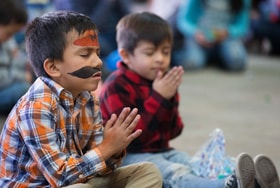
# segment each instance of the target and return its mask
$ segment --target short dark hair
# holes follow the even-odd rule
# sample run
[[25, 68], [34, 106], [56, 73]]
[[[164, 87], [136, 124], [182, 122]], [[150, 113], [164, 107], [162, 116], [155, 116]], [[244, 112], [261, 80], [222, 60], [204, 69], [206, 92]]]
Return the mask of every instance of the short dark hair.
[[17, 0], [0, 0], [0, 25], [7, 25], [11, 23], [22, 24], [26, 24], [28, 20], [28, 14], [24, 4], [21, 1]]
[[46, 13], [40, 17], [35, 18], [31, 23], [27, 25], [26, 34], [26, 49], [32, 66], [36, 76], [44, 76], [49, 77], [43, 68], [43, 64], [46, 59], [57, 60], [63, 60], [63, 55], [65, 48], [67, 44], [66, 37], [67, 33], [71, 31], [76, 31], [80, 34], [84, 33], [87, 30], [97, 30], [95, 25], [88, 16], [76, 12], [70, 11], [54, 11]]
[[152, 13], [148, 12], [144, 12], [140, 13], [135, 13], [129, 14], [123, 17], [119, 22], [116, 27], [117, 31], [116, 40], [117, 40], [118, 48], [125, 48], [128, 52], [132, 54], [139, 41], [147, 41], [152, 43], [156, 46], [160, 45], [163, 42], [167, 40], [173, 43], [173, 37], [172, 30], [170, 26], [167, 21], [156, 15]]

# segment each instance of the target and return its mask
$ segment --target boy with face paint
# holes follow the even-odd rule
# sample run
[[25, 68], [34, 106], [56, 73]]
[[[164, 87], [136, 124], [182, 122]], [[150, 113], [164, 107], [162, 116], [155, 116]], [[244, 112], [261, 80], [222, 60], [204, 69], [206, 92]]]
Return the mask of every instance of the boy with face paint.
[[4, 114], [6, 116], [10, 111], [17, 101], [28, 89], [31, 84], [32, 80], [32, 73], [28, 69], [29, 64], [25, 53], [16, 42], [16, 34], [22, 30], [25, 26], [28, 20], [28, 13], [24, 6], [17, 0], [1, 0], [0, 3], [0, 100], [0, 114]]
[[37, 79], [23, 97], [19, 100], [10, 113], [4, 125], [0, 138], [0, 187], [108, 187], [145, 187], [153, 188], [162, 186], [162, 179], [159, 171], [152, 163], [144, 162], [125, 167], [117, 168], [125, 154], [125, 150], [128, 144], [140, 135], [142, 131], [135, 128], [140, 119], [136, 108], [132, 109], [125, 106], [119, 116], [112, 114], [110, 120], [103, 126], [99, 104], [97, 98], [91, 94], [97, 87], [101, 79], [101, 72], [102, 62], [99, 57], [100, 50], [97, 33], [97, 29], [89, 17], [75, 12], [63, 11], [59, 12], [50, 12], [40, 17], [35, 18], [28, 26], [26, 32], [26, 45], [28, 54]]

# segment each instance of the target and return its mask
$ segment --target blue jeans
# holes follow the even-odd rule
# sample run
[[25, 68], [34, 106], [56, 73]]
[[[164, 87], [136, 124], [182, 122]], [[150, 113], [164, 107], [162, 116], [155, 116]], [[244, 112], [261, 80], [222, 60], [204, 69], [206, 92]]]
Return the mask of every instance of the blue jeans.
[[16, 82], [0, 90], [0, 112], [1, 114], [5, 114], [9, 113], [20, 97], [26, 93], [30, 85], [28, 83], [24, 82]]
[[209, 61], [209, 59], [215, 59], [219, 60], [223, 68], [234, 71], [244, 70], [246, 66], [247, 58], [247, 53], [244, 45], [241, 40], [235, 39], [227, 39], [221, 43], [216, 45], [211, 48], [205, 48], [200, 45], [192, 38], [189, 38], [185, 40], [183, 49], [175, 53], [174, 56], [175, 65], [182, 65], [186, 69], [200, 69], [204, 67]]
[[204, 187], [211, 188], [223, 188], [225, 181], [224, 179], [213, 180], [199, 177], [191, 173], [191, 168], [189, 162], [189, 157], [186, 152], [181, 152], [174, 150], [170, 150], [170, 151], [158, 153], [127, 153], [126, 157], [124, 158], [123, 165], [134, 164], [132, 163], [147, 161], [154, 163], [158, 167], [162, 174], [163, 180], [163, 184], [164, 188], [206, 188]]

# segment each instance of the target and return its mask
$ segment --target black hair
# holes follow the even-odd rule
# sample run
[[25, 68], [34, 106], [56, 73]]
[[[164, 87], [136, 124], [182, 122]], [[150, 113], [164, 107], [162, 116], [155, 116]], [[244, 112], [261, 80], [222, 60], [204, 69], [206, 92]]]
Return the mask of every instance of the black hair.
[[7, 25], [11, 23], [22, 24], [26, 24], [28, 19], [28, 14], [24, 4], [21, 1], [17, 0], [0, 0], [0, 25]]
[[160, 45], [162, 42], [167, 41], [173, 42], [172, 30], [170, 26], [165, 20], [158, 16], [152, 13], [146, 12], [136, 13], [129, 14], [125, 16], [121, 19], [117, 25], [117, 34], [116, 39], [117, 37], [118, 48], [122, 48], [126, 49], [129, 53], [133, 53], [133, 52], [139, 41], [148, 41], [152, 43], [156, 46]]
[[238, 12], [244, 7], [243, 0], [230, 0], [230, 2], [231, 12], [235, 13]]
[[29, 58], [34, 71], [37, 76], [48, 76], [43, 67], [43, 64], [46, 59], [57, 60], [63, 60], [63, 54], [67, 44], [66, 36], [68, 32], [73, 31], [77, 31], [79, 35], [83, 33], [87, 30], [97, 30], [95, 24], [91, 21], [90, 17], [84, 15], [76, 12], [70, 11], [55, 11], [46, 13], [40, 17], [35, 18], [31, 23], [27, 25], [26, 34], [26, 47]]

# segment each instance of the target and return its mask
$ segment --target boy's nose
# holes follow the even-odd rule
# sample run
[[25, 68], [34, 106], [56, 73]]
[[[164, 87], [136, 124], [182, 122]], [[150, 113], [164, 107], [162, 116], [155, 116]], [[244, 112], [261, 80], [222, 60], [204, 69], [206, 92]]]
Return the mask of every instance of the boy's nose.
[[97, 54], [94, 59], [92, 61], [93, 66], [98, 67], [102, 67], [103, 63], [101, 59]]
[[161, 63], [162, 63], [164, 59], [164, 55], [161, 53], [157, 53], [155, 57], [156, 61], [156, 62]]

